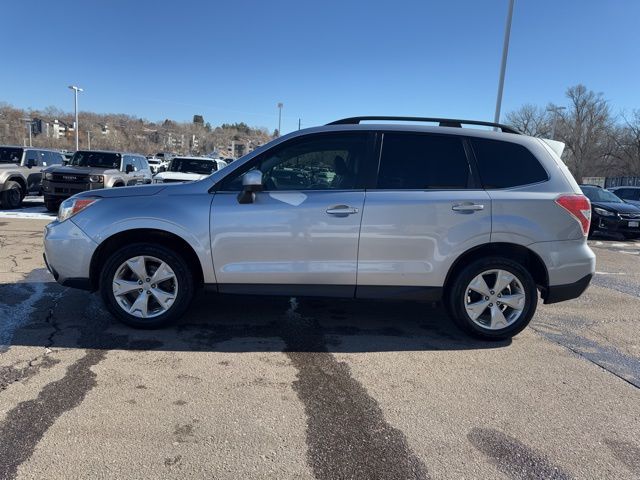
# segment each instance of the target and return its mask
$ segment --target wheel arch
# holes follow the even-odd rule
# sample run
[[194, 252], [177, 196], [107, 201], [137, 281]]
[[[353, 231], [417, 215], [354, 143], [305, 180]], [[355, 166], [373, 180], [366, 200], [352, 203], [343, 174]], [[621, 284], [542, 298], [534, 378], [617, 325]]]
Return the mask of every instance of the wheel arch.
[[23, 177], [19, 175], [10, 175], [4, 180], [2, 188], [2, 191], [6, 190], [6, 187], [9, 181], [14, 181], [20, 184], [21, 187], [23, 191], [24, 195], [26, 195], [27, 191], [27, 183]]
[[99, 287], [100, 272], [103, 264], [111, 254], [123, 246], [135, 243], [144, 243], [161, 245], [169, 248], [183, 257], [188, 264], [193, 275], [195, 286], [201, 286], [204, 282], [204, 276], [201, 263], [195, 251], [188, 242], [176, 234], [163, 230], [146, 228], [128, 230], [113, 234], [102, 242], [100, 244], [93, 254], [90, 264], [90, 282], [93, 290], [97, 290]]
[[465, 266], [478, 259], [490, 256], [507, 258], [517, 262], [524, 266], [531, 274], [537, 286], [542, 292], [544, 296], [549, 284], [548, 270], [541, 258], [534, 252], [526, 247], [521, 245], [503, 242], [497, 242], [480, 245], [468, 250], [458, 257], [449, 270], [444, 283], [445, 292], [449, 291], [451, 284], [458, 274]]

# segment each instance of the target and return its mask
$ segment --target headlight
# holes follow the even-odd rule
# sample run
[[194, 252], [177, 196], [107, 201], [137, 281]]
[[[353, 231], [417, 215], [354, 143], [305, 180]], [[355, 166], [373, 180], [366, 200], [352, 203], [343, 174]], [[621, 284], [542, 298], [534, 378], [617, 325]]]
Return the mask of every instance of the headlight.
[[48, 180], [52, 180], [53, 178], [53, 173], [45, 173], [45, 179]]
[[98, 198], [71, 198], [64, 201], [60, 206], [58, 214], [58, 221], [62, 222], [83, 210], [99, 200]]
[[616, 213], [600, 208], [596, 207], [594, 207], [594, 212], [601, 216], [608, 216], [606, 217], [612, 216], [616, 216]]
[[103, 183], [104, 181], [104, 177], [101, 175], [90, 175], [89, 178], [90, 182], [93, 183]]

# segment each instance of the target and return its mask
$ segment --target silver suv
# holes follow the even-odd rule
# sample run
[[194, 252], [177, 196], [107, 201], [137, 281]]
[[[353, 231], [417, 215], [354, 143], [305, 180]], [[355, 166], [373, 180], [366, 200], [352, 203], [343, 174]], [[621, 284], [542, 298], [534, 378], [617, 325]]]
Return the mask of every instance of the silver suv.
[[62, 165], [64, 158], [60, 152], [53, 150], [29, 147], [9, 146], [2, 145], [0, 149], [0, 203], [2, 207], [10, 209], [17, 208], [21, 205], [24, 198], [28, 193], [39, 195], [42, 188], [42, 170], [53, 165]]
[[[527, 325], [535, 312], [539, 291], [546, 304], [578, 297], [587, 287], [595, 270], [595, 256], [586, 243], [591, 211], [589, 202], [559, 157], [562, 144], [521, 135], [505, 126], [483, 122], [393, 117], [356, 117], [288, 134], [269, 143], [203, 180], [189, 183], [93, 191], [74, 196], [61, 204], [58, 219], [46, 227], [44, 243], [48, 268], [62, 285], [100, 291], [107, 307], [116, 317], [134, 327], [151, 328], [179, 319], [187, 309], [197, 288], [206, 284], [219, 293], [442, 300], [456, 323], [469, 333], [485, 338], [503, 338], [515, 335]], [[362, 123], [380, 119], [440, 122], [439, 126]], [[464, 124], [489, 125], [502, 132], [460, 127]]]
[[55, 211], [63, 200], [77, 193], [90, 190], [152, 183], [152, 173], [146, 158], [142, 155], [130, 153], [92, 150], [90, 151], [77, 151], [66, 165], [44, 171], [43, 189], [45, 205], [48, 210]]

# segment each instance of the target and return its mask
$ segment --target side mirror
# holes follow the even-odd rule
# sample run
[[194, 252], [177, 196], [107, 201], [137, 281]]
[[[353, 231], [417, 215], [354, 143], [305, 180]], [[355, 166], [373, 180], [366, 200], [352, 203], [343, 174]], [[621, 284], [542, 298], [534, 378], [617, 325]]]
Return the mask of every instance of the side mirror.
[[129, 164], [127, 164], [125, 168], [125, 173], [127, 173], [128, 174], [133, 172], [134, 170], [134, 169], [133, 165]]
[[250, 170], [244, 174], [242, 178], [243, 190], [238, 196], [238, 203], [244, 204], [253, 203], [255, 200], [255, 192], [263, 191], [262, 174], [261, 170]]
[[33, 159], [28, 159], [26, 163], [27, 168], [31, 169], [32, 168], [35, 166], [36, 166], [36, 161]]

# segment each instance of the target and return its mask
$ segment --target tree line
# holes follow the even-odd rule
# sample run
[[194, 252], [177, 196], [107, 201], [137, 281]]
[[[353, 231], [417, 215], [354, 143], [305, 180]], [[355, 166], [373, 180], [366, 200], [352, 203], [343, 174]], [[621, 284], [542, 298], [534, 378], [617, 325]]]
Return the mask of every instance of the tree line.
[[550, 103], [545, 107], [527, 104], [506, 115], [506, 122], [525, 134], [545, 138], [551, 138], [564, 142], [566, 146], [563, 155], [563, 159], [579, 183], [585, 176], [640, 176], [640, 108], [629, 112], [613, 113], [608, 101], [601, 93], [597, 93], [580, 84], [567, 88], [565, 95], [567, 100], [565, 105], [557, 105]]
[[[217, 127], [206, 123], [201, 115], [194, 115], [194, 122], [178, 122], [168, 119], [158, 122], [153, 122], [127, 114], [104, 114], [82, 111], [79, 114], [79, 141], [81, 150], [88, 148], [90, 143], [92, 149], [122, 150], [145, 154], [167, 151], [182, 154], [208, 154], [216, 150], [223, 156], [234, 156], [228, 150], [232, 143], [242, 143], [252, 148], [265, 143], [272, 139], [275, 133], [271, 133], [265, 128], [251, 127], [244, 123], [223, 124]], [[48, 107], [42, 110], [28, 110], [17, 108], [9, 104], [0, 102], [0, 144], [21, 145], [28, 141], [28, 123], [24, 119], [39, 119], [49, 124], [49, 136], [44, 127], [42, 132], [32, 131], [32, 146], [65, 150], [75, 150], [75, 133], [71, 131], [57, 139], [53, 134], [53, 122], [56, 120], [72, 127], [74, 119], [72, 113], [65, 112], [55, 107]], [[192, 142], [195, 135], [196, 143]]]

